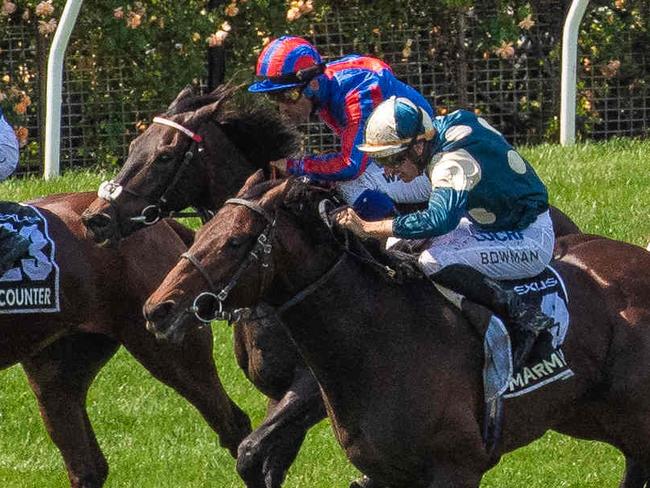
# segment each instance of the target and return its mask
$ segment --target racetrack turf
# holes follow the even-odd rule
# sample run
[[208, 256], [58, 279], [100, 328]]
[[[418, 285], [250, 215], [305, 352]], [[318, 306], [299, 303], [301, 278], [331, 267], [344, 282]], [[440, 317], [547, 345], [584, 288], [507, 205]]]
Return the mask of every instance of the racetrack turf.
[[[107, 487], [204, 487], [234, 488], [243, 486], [235, 474], [234, 462], [224, 450], [219, 448], [213, 433], [193, 408], [172, 391], [154, 380], [125, 351], [120, 351], [100, 374], [89, 394], [88, 407], [98, 438], [110, 464]], [[650, 158], [650, 142], [621, 139], [603, 143], [582, 144], [572, 148], [547, 145], [521, 149], [549, 186], [552, 203], [565, 211], [587, 232], [605, 235], [645, 246], [650, 235], [646, 206], [650, 203], [650, 172], [646, 169]], [[623, 458], [611, 448], [602, 444], [577, 440], [551, 433], [530, 446], [508, 455], [485, 478], [482, 487], [616, 487], [623, 470]], [[58, 452], [48, 438], [38, 414], [36, 403], [19, 366], [1, 372], [0, 417], [0, 487], [65, 487], [67, 480]], [[335, 441], [326, 421], [311, 431], [296, 463], [288, 474], [286, 486], [290, 488], [322, 488], [345, 487], [358, 473], [349, 465]], [[228, 392], [251, 416], [256, 425], [264, 415], [264, 399], [245, 379], [235, 365], [231, 344], [231, 331], [223, 323], [215, 323], [215, 359]], [[106, 174], [90, 171], [71, 171], [55, 182], [45, 182], [36, 178], [14, 179], [0, 183], [0, 200], [21, 200], [56, 192], [95, 190]]]

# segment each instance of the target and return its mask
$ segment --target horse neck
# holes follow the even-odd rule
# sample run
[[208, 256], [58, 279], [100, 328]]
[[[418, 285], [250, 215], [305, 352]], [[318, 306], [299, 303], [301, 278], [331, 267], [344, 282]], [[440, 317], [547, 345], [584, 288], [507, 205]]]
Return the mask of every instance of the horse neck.
[[222, 134], [211, 139], [210, 143], [206, 143], [206, 151], [205, 180], [206, 190], [203, 195], [198, 196], [204, 205], [199, 205], [215, 210], [219, 209], [227, 199], [236, 194], [244, 184], [249, 176], [259, 169], [256, 165], [246, 159], [234, 145], [230, 143], [225, 135]]

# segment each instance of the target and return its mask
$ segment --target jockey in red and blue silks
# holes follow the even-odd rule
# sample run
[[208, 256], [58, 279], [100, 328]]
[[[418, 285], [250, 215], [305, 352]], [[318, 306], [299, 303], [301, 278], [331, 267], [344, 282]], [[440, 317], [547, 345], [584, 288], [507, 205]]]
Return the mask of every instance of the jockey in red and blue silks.
[[363, 142], [365, 123], [375, 107], [393, 95], [408, 98], [433, 116], [431, 106], [419, 92], [397, 79], [388, 65], [381, 60], [367, 56], [350, 55], [328, 63], [323, 63], [320, 55], [313, 45], [300, 37], [284, 36], [269, 43], [259, 56], [256, 70], [259, 81], [249, 86], [249, 91], [266, 94], [279, 105], [281, 112], [294, 122], [306, 121], [312, 112], [318, 113], [320, 117], [340, 138], [340, 150], [336, 152], [303, 156], [274, 163], [282, 170], [293, 175], [306, 175], [315, 180], [333, 181], [342, 197], [369, 218], [384, 216], [393, 210], [393, 202], [402, 203], [427, 202], [432, 187], [424, 177], [408, 184], [395, 178], [386, 178], [381, 170], [368, 155], [360, 151], [357, 146]]

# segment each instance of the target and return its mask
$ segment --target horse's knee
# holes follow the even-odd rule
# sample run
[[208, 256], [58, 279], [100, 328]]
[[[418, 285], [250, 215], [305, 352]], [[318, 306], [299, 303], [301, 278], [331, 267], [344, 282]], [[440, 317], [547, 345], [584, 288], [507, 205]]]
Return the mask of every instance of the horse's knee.
[[253, 487], [257, 486], [264, 487], [262, 472], [262, 459], [259, 455], [260, 443], [255, 431], [242, 441], [238, 448], [237, 455], [236, 470], [241, 479], [245, 481], [247, 487]]
[[219, 431], [219, 441], [221, 446], [229, 450], [232, 456], [236, 459], [239, 455], [239, 447], [244, 439], [250, 435], [252, 428], [250, 420], [247, 414], [242, 411], [237, 405], [231, 402], [232, 410], [232, 422], [227, 426]]

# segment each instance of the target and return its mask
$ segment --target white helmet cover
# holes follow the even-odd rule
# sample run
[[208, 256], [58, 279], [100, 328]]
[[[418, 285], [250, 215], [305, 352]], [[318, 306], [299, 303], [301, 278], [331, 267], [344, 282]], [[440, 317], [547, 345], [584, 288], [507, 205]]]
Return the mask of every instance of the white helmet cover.
[[378, 158], [387, 157], [403, 151], [411, 144], [413, 138], [417, 136], [417, 140], [432, 140], [435, 133], [431, 119], [427, 112], [406, 98], [392, 96], [378, 105], [371, 114], [366, 124], [364, 136], [364, 143], [358, 146], [359, 150]]

